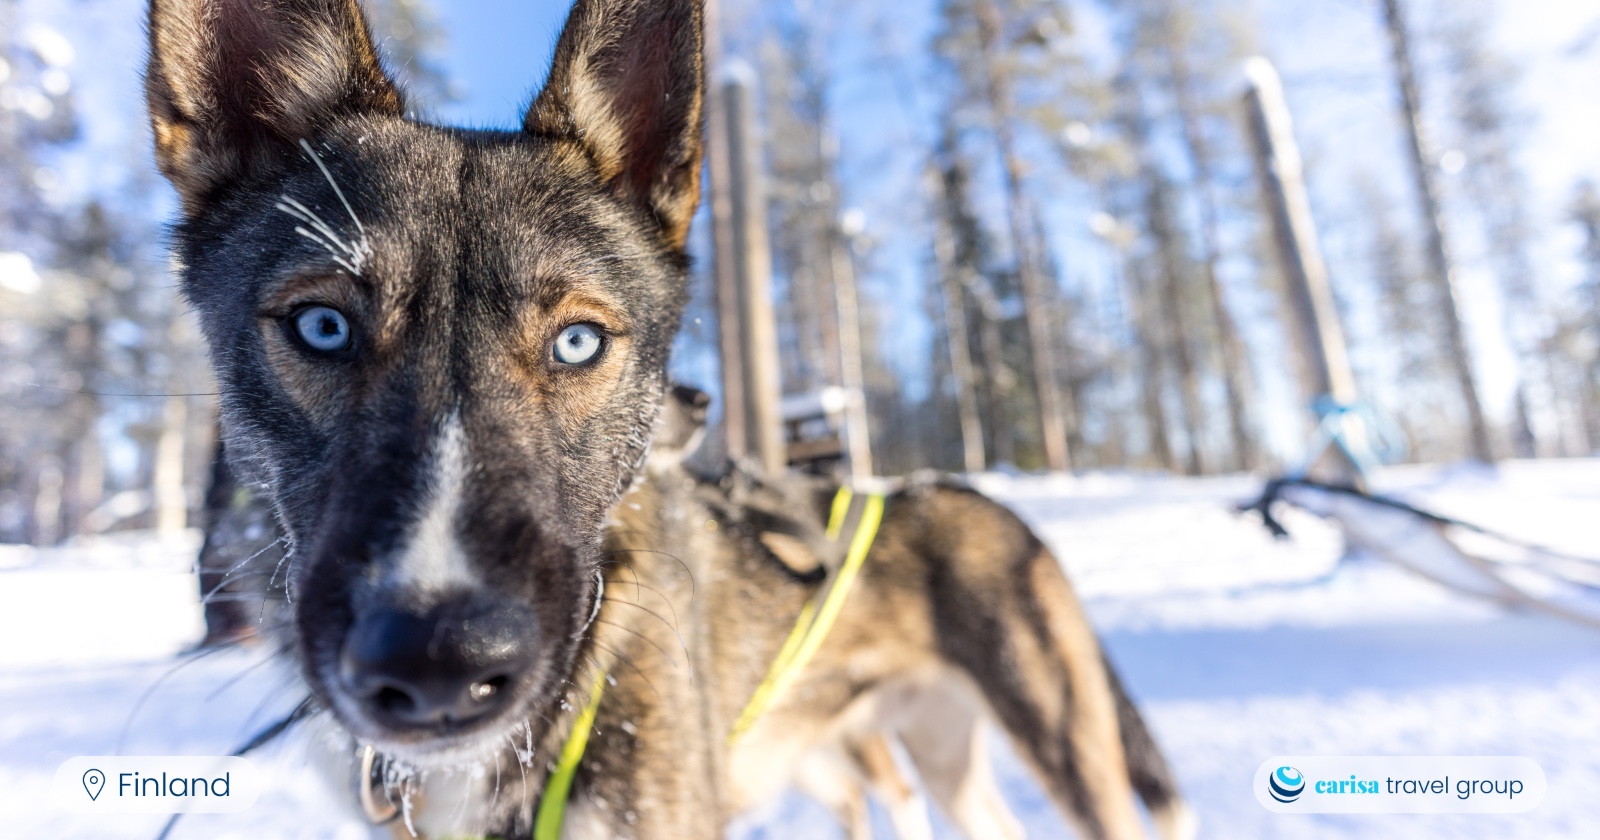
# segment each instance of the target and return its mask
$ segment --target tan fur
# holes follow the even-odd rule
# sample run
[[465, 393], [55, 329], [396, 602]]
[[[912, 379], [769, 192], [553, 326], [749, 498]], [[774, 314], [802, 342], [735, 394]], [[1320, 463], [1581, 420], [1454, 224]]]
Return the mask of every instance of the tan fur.
[[[963, 629], [946, 624], [928, 581], [949, 573], [966, 579], [958, 592], [1008, 625], [993, 655], [1016, 660], [1015, 683], [1049, 746], [1017, 740], [1019, 754], [1045, 756], [1034, 764], [1046, 789], [1085, 838], [1142, 838], [1118, 729], [1118, 716], [1098, 644], [1053, 557], [1035, 545], [1027, 548], [1015, 520], [994, 520], [998, 507], [972, 494], [934, 489], [897, 495], [855, 589], [817, 657], [747, 734], [729, 744], [726, 736], [817, 584], [802, 583], [763, 547], [766, 537], [695, 501], [705, 488], [670, 466], [626, 495], [613, 514], [606, 599], [568, 701], [582, 703], [581, 687], [598, 669], [612, 676], [572, 799], [580, 821], [621, 808], [634, 817], [617, 836], [648, 838], [716, 837], [723, 821], [794, 784], [823, 801], [857, 837], [869, 837], [863, 790], [885, 801], [903, 838], [923, 837], [926, 810], [915, 780], [960, 830], [973, 838], [1021, 838], [1023, 832], [998, 791], [987, 753], [984, 722], [1003, 712], [993, 705], [998, 687], [969, 672], [940, 640]], [[945, 522], [957, 554], [939, 559], [918, 555], [933, 522]], [[543, 778], [530, 774], [527, 791], [515, 780], [516, 768], [501, 761], [502, 796], [538, 795]], [[1004, 601], [1004, 592], [1030, 592], [1043, 637]], [[892, 758], [895, 743], [902, 744], [909, 768]], [[1159, 827], [1165, 832], [1187, 830], [1166, 820]], [[1078, 783], [1056, 777], [1069, 767]]]
[[399, 93], [384, 72], [357, 0], [307, 0], [314, 12], [281, 0], [252, 0], [272, 11], [272, 22], [237, 34], [260, 50], [253, 55], [222, 49], [214, 36], [216, 20], [231, 13], [227, 7], [238, 0], [152, 0], [151, 57], [146, 83], [158, 166], [179, 191], [187, 212], [196, 213], [212, 190], [243, 175], [261, 150], [237, 145], [237, 126], [229, 126], [224, 100], [242, 98], [250, 102], [258, 130], [290, 142], [312, 135], [316, 127], [330, 118], [362, 111], [400, 116], [404, 107]]
[[1047, 552], [1041, 551], [1031, 564], [1032, 584], [1046, 610], [1047, 624], [1057, 655], [1063, 660], [1073, 700], [1062, 713], [1069, 718], [1070, 742], [1074, 749], [1070, 761], [1077, 765], [1090, 787], [1089, 797], [1113, 837], [1137, 837], [1143, 833], [1131, 808], [1117, 807], [1117, 803], [1133, 802], [1119, 734], [1115, 706], [1102, 662], [1098, 643], [1057, 561]]
[[949, 819], [969, 837], [1008, 840], [1023, 837], [1022, 829], [1000, 793], [988, 755], [985, 723], [988, 714], [981, 695], [968, 677], [952, 672], [944, 681], [920, 695], [916, 704], [905, 711], [893, 730], [907, 751], [923, 785]]
[[[700, 39], [700, 33], [664, 29], [659, 10], [640, 0], [609, 3], [579, 2], [575, 7], [567, 30], [576, 34], [559, 42], [552, 75], [524, 119], [528, 130], [544, 135], [571, 138], [582, 149], [597, 176], [637, 202], [650, 205], [661, 224], [665, 242], [673, 249], [682, 249], [699, 198], [700, 145], [682, 147], [669, 141], [670, 129], [659, 138], [632, 134], [630, 115], [617, 112], [633, 96], [677, 97], [687, 104], [682, 113], [685, 124], [698, 126], [702, 119], [703, 63], [698, 61], [689, 74], [694, 80], [635, 76], [619, 82], [626, 96], [618, 96], [617, 81], [604, 71], [627, 39]], [[667, 162], [662, 176], [648, 183], [628, 182], [627, 174], [636, 169], [638, 158], [645, 155], [658, 156]]]

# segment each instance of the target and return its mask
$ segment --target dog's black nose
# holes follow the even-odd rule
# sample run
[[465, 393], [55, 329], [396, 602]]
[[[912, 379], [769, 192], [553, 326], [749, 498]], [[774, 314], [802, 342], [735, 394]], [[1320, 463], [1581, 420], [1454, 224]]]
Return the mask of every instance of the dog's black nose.
[[398, 728], [453, 728], [487, 716], [503, 707], [536, 660], [537, 627], [534, 612], [525, 605], [480, 597], [454, 598], [422, 612], [387, 606], [369, 610], [358, 618], [342, 646], [340, 673], [346, 687], [380, 723]]

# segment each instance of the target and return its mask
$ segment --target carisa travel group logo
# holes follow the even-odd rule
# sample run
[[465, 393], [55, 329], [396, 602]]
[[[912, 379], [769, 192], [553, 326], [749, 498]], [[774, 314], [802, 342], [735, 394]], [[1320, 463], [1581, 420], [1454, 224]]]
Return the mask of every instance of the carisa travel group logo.
[[1268, 778], [1268, 786], [1270, 795], [1279, 802], [1288, 803], [1293, 802], [1298, 799], [1305, 789], [1305, 781], [1303, 776], [1296, 768], [1288, 766], [1279, 766]]
[[1286, 814], [1349, 813], [1494, 813], [1509, 814], [1526, 812], [1540, 805], [1548, 786], [1543, 770], [1530, 758], [1514, 756], [1275, 756], [1259, 764], [1252, 780], [1252, 792], [1265, 810]]

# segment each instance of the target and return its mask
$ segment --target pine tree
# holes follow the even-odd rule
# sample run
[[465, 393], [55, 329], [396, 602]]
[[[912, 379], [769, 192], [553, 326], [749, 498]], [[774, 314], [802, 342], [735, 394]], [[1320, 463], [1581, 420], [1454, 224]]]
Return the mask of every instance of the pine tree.
[[1072, 409], [1057, 367], [1070, 350], [1053, 315], [1059, 305], [1059, 284], [1048, 272], [1049, 255], [1035, 228], [1036, 200], [1030, 195], [1030, 172], [1020, 150], [1020, 136], [1027, 128], [1028, 110], [1022, 96], [1041, 79], [1057, 79], [1063, 63], [1072, 61], [1065, 44], [1070, 25], [1065, 8], [1047, 0], [945, 0], [942, 9], [945, 24], [935, 48], [948, 60], [960, 85], [957, 104], [977, 110], [1001, 171], [1001, 190], [1006, 208], [1006, 222], [1027, 336], [1027, 368], [1031, 374], [1044, 466], [1057, 471], [1070, 467], [1068, 416]]

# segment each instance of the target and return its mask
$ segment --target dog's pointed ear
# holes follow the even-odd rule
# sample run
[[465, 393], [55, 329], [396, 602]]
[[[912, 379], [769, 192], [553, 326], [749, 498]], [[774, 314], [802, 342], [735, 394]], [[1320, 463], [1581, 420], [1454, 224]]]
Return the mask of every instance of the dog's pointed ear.
[[702, 106], [704, 95], [703, 0], [577, 0], [559, 39], [548, 81], [525, 115], [524, 126], [530, 133], [572, 140], [583, 147], [600, 178], [625, 199], [653, 215], [670, 247], [682, 250], [698, 200], [702, 146]]
[[337, 118], [367, 113], [401, 117], [404, 105], [395, 84], [384, 72], [357, 0], [151, 0], [149, 11], [150, 52], [145, 84], [159, 167], [178, 189], [188, 213], [196, 213], [216, 190], [294, 153], [295, 145]]

